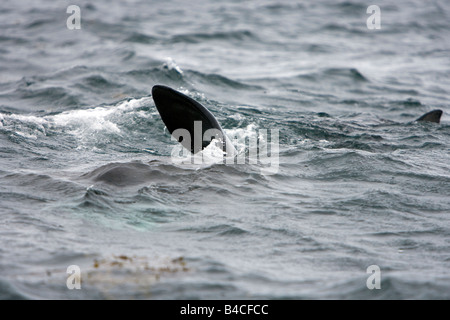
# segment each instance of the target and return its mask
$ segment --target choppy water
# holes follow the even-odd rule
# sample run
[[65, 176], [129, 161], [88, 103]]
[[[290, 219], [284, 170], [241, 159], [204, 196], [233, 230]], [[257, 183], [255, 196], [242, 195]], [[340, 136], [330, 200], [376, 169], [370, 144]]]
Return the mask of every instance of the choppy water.
[[[66, 26], [68, 1], [28, 1], [2, 1], [0, 9], [0, 298], [59, 299], [148, 299], [305, 299], [450, 299], [450, 129], [448, 101], [450, 86], [450, 4], [446, 1], [377, 1], [381, 11], [381, 30], [369, 30], [366, 25], [368, 2], [360, 1], [189, 1], [101, 1], [76, 3], [81, 9], [81, 30], [69, 30]], [[151, 86], [162, 83], [184, 92], [209, 108], [227, 132], [242, 141], [259, 129], [279, 129], [280, 151], [278, 173], [264, 176], [257, 164], [184, 166], [171, 162], [171, 152], [175, 144], [165, 130], [151, 97]], [[68, 265], [81, 267], [82, 290], [69, 290], [66, 285]], [[380, 266], [381, 289], [368, 290], [366, 283], [369, 265]], [[413, 122], [422, 114], [438, 107], [444, 111], [441, 124]]]

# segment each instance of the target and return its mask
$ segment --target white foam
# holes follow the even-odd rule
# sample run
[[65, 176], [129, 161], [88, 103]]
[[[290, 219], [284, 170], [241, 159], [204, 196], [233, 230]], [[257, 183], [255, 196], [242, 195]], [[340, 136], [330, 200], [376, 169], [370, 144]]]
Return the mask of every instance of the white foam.
[[[6, 114], [0, 114], [1, 125], [5, 127], [9, 127], [16, 133], [24, 137], [36, 139], [39, 134], [46, 134], [46, 130], [60, 130], [73, 135], [81, 141], [92, 138], [93, 134], [101, 133], [110, 134], [120, 134], [121, 131], [118, 125], [123, 115], [149, 103], [149, 97], [139, 98], [122, 102], [114, 106], [104, 106], [85, 109], [65, 111], [58, 114], [45, 116], [41, 117], [32, 115]], [[152, 117], [148, 113], [144, 117]]]
[[240, 154], [245, 151], [249, 141], [256, 141], [258, 135], [257, 124], [252, 123], [247, 126], [248, 127], [242, 128], [228, 129], [224, 129], [225, 133], [230, 139], [238, 154]]
[[[256, 124], [249, 124], [246, 128], [224, 129], [225, 133], [228, 138], [227, 143], [231, 143], [234, 148], [233, 152], [229, 154], [224, 153], [222, 149], [222, 144], [220, 140], [216, 139], [203, 150], [193, 155], [179, 143], [175, 144], [172, 149], [171, 158], [174, 164], [193, 169], [201, 169], [219, 163], [235, 163], [235, 157], [236, 155], [239, 159], [237, 163], [245, 163], [245, 152], [247, 148], [257, 148], [258, 138], [260, 143], [262, 143], [263, 138], [258, 130]], [[257, 155], [255, 150], [254, 154], [249, 154], [255, 157], [254, 162], [255, 164]]]
[[170, 70], [174, 70], [180, 74], [183, 74], [183, 72], [182, 70], [175, 62], [171, 57], [167, 57], [165, 60], [164, 67]]
[[99, 107], [88, 109], [66, 111], [56, 115], [44, 117], [51, 121], [53, 121], [55, 125], [62, 126], [81, 125], [92, 130], [103, 130], [115, 132], [119, 132], [120, 130], [114, 122], [108, 117], [133, 110], [145, 104], [149, 98], [144, 96], [144, 98], [125, 101], [115, 106]]
[[16, 134], [28, 139], [37, 140], [38, 136], [34, 134], [29, 134], [25, 132], [19, 131], [15, 131]]
[[8, 122], [8, 120], [16, 120], [23, 123], [27, 123], [39, 125], [42, 125], [47, 123], [46, 119], [42, 117], [27, 115], [9, 114], [11, 115], [4, 115], [5, 122]]
[[183, 147], [181, 144], [174, 145], [171, 155], [171, 159], [174, 164], [179, 165], [193, 169], [199, 169], [207, 167], [219, 163], [224, 163], [225, 155], [222, 149], [222, 144], [219, 139], [215, 139], [212, 143], [209, 144], [206, 148], [199, 152], [195, 154], [191, 154], [191, 152]]

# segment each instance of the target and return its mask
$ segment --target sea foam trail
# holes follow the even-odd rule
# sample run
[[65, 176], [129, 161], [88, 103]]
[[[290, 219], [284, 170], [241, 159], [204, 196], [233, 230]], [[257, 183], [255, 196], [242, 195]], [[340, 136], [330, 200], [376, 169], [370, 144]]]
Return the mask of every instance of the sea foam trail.
[[[158, 123], [164, 129], [164, 124], [160, 120], [151, 97], [142, 97], [121, 102], [116, 105], [94, 107], [83, 109], [66, 111], [56, 114], [44, 116], [0, 113], [0, 127], [10, 134], [17, 135], [26, 139], [37, 140], [41, 137], [55, 135], [69, 135], [77, 141], [78, 148], [89, 147], [96, 143], [108, 142], [114, 137], [119, 139], [125, 144], [133, 139], [130, 135], [136, 134], [135, 139], [150, 139], [145, 131], [146, 126], [153, 126], [148, 122], [141, 126], [135, 126], [136, 118], [140, 121], [145, 120]], [[216, 144], [211, 144], [197, 155], [192, 155], [173, 140], [165, 129], [160, 132], [167, 136], [167, 145], [173, 145], [170, 155], [174, 164], [202, 164], [202, 167], [222, 163], [225, 159], [221, 148]], [[251, 123], [244, 127], [223, 129], [236, 149], [238, 155], [243, 155], [251, 146], [251, 142], [263, 142], [256, 123]], [[187, 89], [183, 89], [186, 94], [195, 95]]]
[[3, 128], [21, 136], [35, 139], [40, 135], [45, 135], [53, 133], [67, 133], [79, 138], [82, 143], [86, 138], [90, 138], [94, 135], [99, 133], [110, 134], [121, 134], [120, 122], [125, 115], [137, 112], [139, 117], [148, 118], [152, 117], [152, 113], [136, 110], [151, 103], [151, 98], [147, 97], [137, 99], [133, 99], [125, 101], [113, 106], [104, 106], [78, 110], [71, 110], [62, 112], [58, 114], [42, 116], [14, 114], [4, 114], [0, 113], [0, 124]]

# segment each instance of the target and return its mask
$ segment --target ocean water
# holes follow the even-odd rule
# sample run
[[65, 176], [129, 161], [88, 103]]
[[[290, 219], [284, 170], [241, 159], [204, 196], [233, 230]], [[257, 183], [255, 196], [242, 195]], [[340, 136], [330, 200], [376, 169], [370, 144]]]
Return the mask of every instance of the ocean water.
[[[18, 1], [1, 1], [0, 18], [0, 299], [450, 299], [450, 123], [449, 118], [450, 64], [450, 3], [446, 1], [232, 1], [84, 1]], [[150, 94], [154, 84], [165, 84], [201, 102], [214, 114], [243, 156], [250, 150], [246, 140], [265, 131], [279, 133], [278, 164], [268, 175], [261, 163], [226, 164], [219, 163], [183, 165], [172, 160], [176, 144], [165, 129]], [[433, 108], [445, 111], [440, 124], [413, 121]], [[367, 7], [374, 4], [380, 6], [380, 29], [369, 29]], [[69, 5], [80, 6], [80, 29], [68, 29]], [[69, 289], [76, 281], [68, 266], [78, 266], [82, 289]], [[376, 265], [380, 272], [372, 274], [369, 266]], [[377, 282], [380, 288], [368, 289]]]

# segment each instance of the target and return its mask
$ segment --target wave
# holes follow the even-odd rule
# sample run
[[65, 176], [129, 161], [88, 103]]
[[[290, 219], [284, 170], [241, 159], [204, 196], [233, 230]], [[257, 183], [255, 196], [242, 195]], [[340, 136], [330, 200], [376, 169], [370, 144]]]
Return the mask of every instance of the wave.
[[223, 236], [225, 237], [242, 236], [251, 232], [236, 226], [225, 224], [217, 224], [219, 225], [205, 226], [199, 226], [179, 229], [178, 231], [183, 232], [189, 232], [200, 233], [211, 234], [211, 236]]
[[143, 44], [154, 44], [160, 41], [160, 38], [154, 37], [156, 36], [152, 36], [142, 33], [138, 32], [134, 32], [129, 35], [122, 41], [127, 42], [129, 42]]
[[65, 136], [69, 135], [78, 141], [79, 147], [90, 146], [94, 145], [98, 142], [103, 143], [110, 141], [116, 137], [121, 137], [124, 131], [129, 132], [137, 122], [151, 121], [152, 115], [148, 110], [148, 106], [152, 103], [148, 97], [137, 99], [131, 99], [120, 103], [114, 106], [104, 106], [91, 108], [66, 111], [50, 115], [31, 115], [0, 113], [1, 130], [8, 135], [18, 135], [35, 141], [38, 137], [42, 138], [56, 136], [61, 142], [61, 136]]
[[258, 37], [252, 32], [248, 30], [235, 30], [233, 31], [222, 31], [206, 33], [208, 32], [197, 32], [173, 35], [167, 38], [150, 35], [140, 32], [133, 32], [125, 37], [123, 41], [128, 42], [149, 45], [156, 44], [167, 45], [181, 43], [186, 43], [190, 44], [203, 43], [206, 41], [224, 41], [228, 42], [239, 41], [259, 41]]
[[186, 74], [189, 78], [190, 81], [195, 81], [196, 83], [214, 85], [222, 89], [229, 88], [241, 90], [261, 90], [262, 88], [261, 86], [249, 84], [245, 83], [246, 82], [231, 79], [219, 74], [207, 74], [192, 70], [187, 70]]
[[369, 79], [364, 76], [357, 68], [326, 68], [319, 71], [314, 72], [310, 73], [303, 73], [297, 76], [298, 78], [316, 82], [320, 82], [334, 80], [339, 80], [346, 79], [357, 82], [369, 82]]
[[223, 31], [207, 33], [189, 33], [177, 35], [172, 36], [168, 42], [172, 43], [184, 42], [192, 44], [207, 41], [225, 41], [229, 42], [238, 41], [247, 41], [249, 40], [258, 41], [258, 37], [252, 32], [248, 30], [236, 30], [234, 31]]

